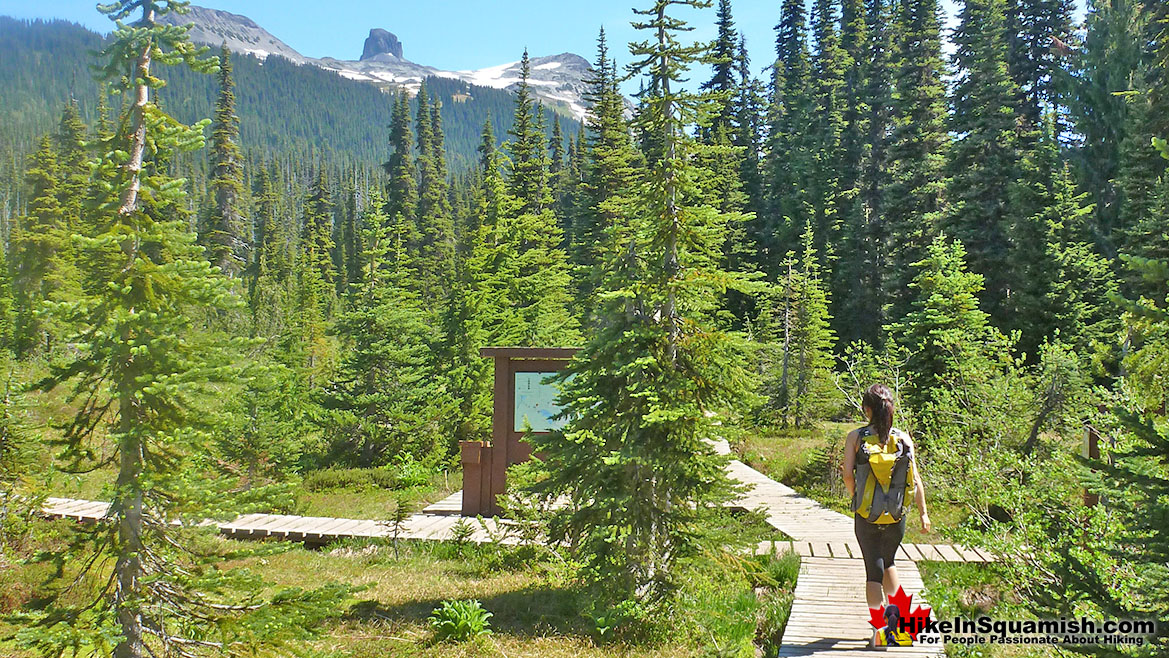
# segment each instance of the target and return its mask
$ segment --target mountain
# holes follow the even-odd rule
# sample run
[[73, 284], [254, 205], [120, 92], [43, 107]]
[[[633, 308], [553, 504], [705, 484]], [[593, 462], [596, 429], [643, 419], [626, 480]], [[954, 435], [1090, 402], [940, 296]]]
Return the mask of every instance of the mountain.
[[[344, 162], [375, 166], [389, 157], [388, 130], [393, 102], [387, 91], [396, 85], [356, 81], [309, 63], [300, 64], [279, 49], [288, 47], [256, 27], [232, 19], [228, 21], [206, 21], [199, 25], [204, 42], [214, 38], [249, 54], [233, 54], [237, 112], [241, 120], [241, 143], [249, 157]], [[35, 148], [40, 135], [54, 129], [69, 98], [76, 98], [85, 121], [94, 121], [99, 87], [90, 68], [105, 42], [101, 35], [66, 21], [23, 21], [0, 16], [0, 149], [0, 223], [23, 194], [22, 174], [26, 155]], [[429, 94], [440, 101], [450, 170], [461, 176], [477, 163], [480, 132], [485, 122], [491, 120], [496, 138], [505, 139], [512, 124], [515, 95], [503, 89], [477, 86], [455, 78], [432, 75], [425, 69]], [[163, 107], [187, 123], [212, 116], [218, 89], [215, 75], [196, 74], [181, 66], [158, 69], [168, 83], [155, 94]], [[580, 123], [561, 117], [562, 130], [566, 136], [578, 134]], [[545, 123], [551, 131], [554, 118], [551, 109], [545, 108]], [[395, 55], [381, 52], [372, 58], [382, 61]], [[204, 154], [193, 159], [205, 163]]]
[[[163, 19], [170, 24], [194, 24], [189, 34], [194, 43], [217, 47], [224, 43], [232, 52], [252, 55], [262, 60], [275, 55], [299, 64], [312, 64], [346, 78], [374, 84], [382, 88], [404, 88], [415, 94], [423, 80], [429, 77], [447, 78], [478, 86], [514, 91], [519, 81], [519, 61], [476, 70], [448, 71], [410, 61], [404, 57], [404, 46], [397, 36], [381, 28], [371, 29], [359, 60], [343, 60], [330, 57], [314, 58], [305, 57], [247, 17], [229, 12], [192, 5], [186, 15], [169, 14]], [[584, 118], [586, 104], [583, 95], [590, 65], [583, 57], [570, 53], [531, 58], [530, 85], [535, 96], [548, 107], [558, 113], [580, 120]]]

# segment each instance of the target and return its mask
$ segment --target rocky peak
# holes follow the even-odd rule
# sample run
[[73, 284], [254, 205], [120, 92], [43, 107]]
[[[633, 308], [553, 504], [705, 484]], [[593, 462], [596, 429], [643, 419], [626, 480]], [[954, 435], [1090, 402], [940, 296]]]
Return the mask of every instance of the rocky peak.
[[364, 43], [363, 52], [360, 58], [361, 62], [380, 55], [387, 54], [399, 59], [403, 59], [403, 48], [401, 43], [395, 35], [381, 28], [373, 28]]

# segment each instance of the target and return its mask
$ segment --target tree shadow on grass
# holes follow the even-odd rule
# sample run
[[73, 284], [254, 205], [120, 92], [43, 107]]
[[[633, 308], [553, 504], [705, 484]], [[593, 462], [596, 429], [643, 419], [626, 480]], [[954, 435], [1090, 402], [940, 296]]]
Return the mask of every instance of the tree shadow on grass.
[[[493, 632], [525, 637], [537, 637], [551, 635], [564, 636], [568, 635], [589, 636], [592, 629], [591, 623], [581, 614], [581, 596], [573, 590], [546, 586], [534, 586], [486, 597], [477, 597], [483, 608], [492, 614], [490, 625]], [[388, 606], [377, 600], [366, 600], [353, 604], [343, 617], [347, 620], [358, 621], [384, 620], [426, 624], [433, 610], [441, 604], [444, 599], [428, 598]]]

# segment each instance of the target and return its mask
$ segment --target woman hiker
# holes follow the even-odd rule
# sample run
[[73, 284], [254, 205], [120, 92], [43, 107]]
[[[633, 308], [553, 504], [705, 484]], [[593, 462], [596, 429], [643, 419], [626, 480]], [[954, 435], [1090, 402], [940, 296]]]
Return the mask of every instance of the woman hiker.
[[845, 485], [852, 499], [855, 532], [862, 554], [866, 572], [866, 597], [869, 608], [881, 608], [885, 599], [882, 595], [882, 583], [885, 596], [896, 594], [899, 584], [894, 559], [906, 531], [905, 502], [907, 488], [913, 497], [920, 516], [922, 528], [928, 533], [931, 528], [926, 506], [924, 488], [917, 468], [913, 442], [909, 434], [892, 426], [894, 405], [891, 391], [884, 384], [873, 384], [862, 396], [862, 408], [869, 422], [866, 426], [853, 430], [847, 435], [842, 469]]

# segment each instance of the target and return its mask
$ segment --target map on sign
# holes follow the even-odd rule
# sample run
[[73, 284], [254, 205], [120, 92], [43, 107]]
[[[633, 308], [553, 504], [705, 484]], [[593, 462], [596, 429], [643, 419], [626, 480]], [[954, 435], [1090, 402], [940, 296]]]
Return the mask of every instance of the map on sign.
[[561, 412], [556, 402], [559, 389], [553, 378], [559, 373], [552, 372], [516, 372], [514, 384], [515, 388], [514, 431], [523, 433], [529, 425], [532, 432], [546, 432], [562, 429], [567, 420], [554, 418]]

